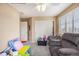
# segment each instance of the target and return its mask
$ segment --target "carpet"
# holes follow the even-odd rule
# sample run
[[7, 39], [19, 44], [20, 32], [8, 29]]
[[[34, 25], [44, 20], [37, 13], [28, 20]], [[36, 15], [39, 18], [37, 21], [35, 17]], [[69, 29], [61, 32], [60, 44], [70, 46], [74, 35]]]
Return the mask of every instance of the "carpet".
[[37, 44], [33, 44], [31, 47], [32, 48], [32, 52], [31, 56], [50, 56], [49, 47], [50, 46], [38, 46]]

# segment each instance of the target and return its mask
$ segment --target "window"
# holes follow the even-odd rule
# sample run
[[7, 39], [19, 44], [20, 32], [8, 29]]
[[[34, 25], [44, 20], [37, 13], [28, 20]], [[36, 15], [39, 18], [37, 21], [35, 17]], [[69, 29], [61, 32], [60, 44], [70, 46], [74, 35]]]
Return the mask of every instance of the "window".
[[66, 31], [65, 20], [66, 22], [65, 16], [62, 16], [60, 19], [60, 32], [63, 33]]
[[67, 14], [66, 15], [66, 24], [67, 28], [66, 29], [67, 31], [65, 32], [72, 32], [72, 12], [71, 12]]
[[59, 18], [60, 20], [60, 29], [61, 33], [68, 32], [72, 32], [79, 33], [79, 7], [74, 10], [70, 12]]
[[79, 8], [76, 8], [74, 11], [74, 32], [78, 33], [77, 32], [79, 33]]

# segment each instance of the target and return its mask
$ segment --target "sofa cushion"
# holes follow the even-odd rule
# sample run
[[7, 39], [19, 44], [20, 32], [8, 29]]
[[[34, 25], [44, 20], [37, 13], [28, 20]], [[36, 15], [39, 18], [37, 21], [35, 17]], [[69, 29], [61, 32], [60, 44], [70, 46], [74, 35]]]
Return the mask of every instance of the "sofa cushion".
[[79, 39], [79, 34], [71, 33], [64, 33], [62, 37], [62, 39], [70, 42], [76, 46], [77, 46]]
[[75, 43], [78, 44], [79, 44], [79, 37], [76, 37]]
[[53, 39], [49, 42], [49, 46], [51, 46], [56, 45], [54, 46], [58, 45], [61, 45], [61, 40], [57, 39]]
[[62, 39], [64, 39], [69, 40], [71, 37], [70, 33], [65, 33], [62, 35]]
[[68, 55], [66, 54], [70, 55], [75, 54], [79, 54], [79, 51], [77, 49], [69, 48], [63, 48], [59, 49], [59, 51], [61, 54]]
[[61, 44], [62, 42], [62, 48], [77, 48], [74, 44], [68, 41], [64, 40], [62, 40]]
[[79, 42], [79, 37], [72, 37], [71, 40], [73, 43], [77, 45]]
[[61, 47], [52, 46], [54, 47], [50, 46], [49, 45], [49, 49], [51, 56], [57, 56], [58, 54], [58, 49]]

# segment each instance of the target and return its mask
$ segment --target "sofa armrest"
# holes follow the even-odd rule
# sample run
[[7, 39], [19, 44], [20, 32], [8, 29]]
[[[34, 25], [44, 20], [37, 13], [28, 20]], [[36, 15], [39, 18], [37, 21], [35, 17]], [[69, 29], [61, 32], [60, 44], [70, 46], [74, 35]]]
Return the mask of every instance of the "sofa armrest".
[[79, 53], [75, 53], [77, 54], [72, 54], [69, 56], [79, 56]]

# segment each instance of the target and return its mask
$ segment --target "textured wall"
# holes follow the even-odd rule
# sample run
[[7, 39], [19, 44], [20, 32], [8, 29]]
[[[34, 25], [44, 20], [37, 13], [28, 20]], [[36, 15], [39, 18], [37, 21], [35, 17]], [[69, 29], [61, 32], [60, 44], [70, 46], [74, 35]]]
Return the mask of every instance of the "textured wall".
[[16, 38], [19, 37], [19, 17], [20, 19], [19, 15], [20, 14], [16, 11], [17, 10], [7, 4], [0, 4], [0, 51], [6, 48], [7, 46], [8, 41]]

